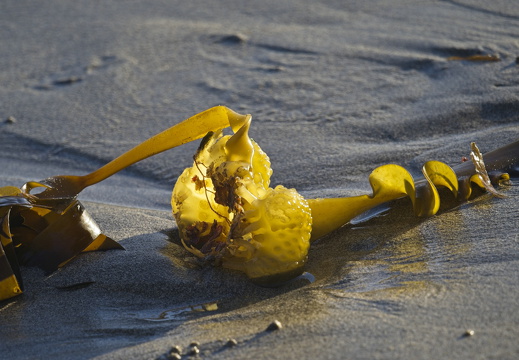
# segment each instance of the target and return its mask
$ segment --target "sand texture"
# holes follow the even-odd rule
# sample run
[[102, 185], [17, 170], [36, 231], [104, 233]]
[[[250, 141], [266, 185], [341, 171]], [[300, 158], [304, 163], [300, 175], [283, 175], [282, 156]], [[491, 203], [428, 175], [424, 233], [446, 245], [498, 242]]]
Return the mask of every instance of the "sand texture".
[[[519, 4], [514, 1], [408, 1], [230, 1], [57, 1], [3, 0], [0, 4], [0, 186], [16, 185], [56, 174], [86, 174], [149, 137], [198, 112], [219, 104], [253, 115], [251, 135], [271, 158], [274, 172], [272, 183], [295, 188], [306, 197], [348, 196], [371, 192], [367, 176], [375, 167], [389, 163], [401, 164], [417, 176], [424, 161], [435, 159], [454, 165], [470, 153], [470, 142], [475, 141], [484, 153], [519, 139]], [[406, 203], [364, 223], [348, 225], [312, 245], [305, 276], [277, 289], [254, 286], [244, 275], [202, 264], [182, 248], [169, 207], [171, 189], [184, 167], [190, 166], [197, 142], [152, 157], [81, 193], [80, 199], [104, 232], [127, 249], [84, 254], [48, 277], [35, 268], [23, 268], [25, 294], [0, 304], [0, 359], [164, 359], [172, 346], [181, 345], [183, 358], [190, 358], [190, 342], [199, 341], [199, 359], [511, 359], [519, 358], [519, 273], [518, 186], [501, 189], [508, 197], [501, 199], [486, 195], [428, 219], [416, 219]], [[476, 55], [497, 55], [499, 61], [469, 61], [459, 59]], [[280, 320], [283, 329], [264, 331], [274, 320]]]

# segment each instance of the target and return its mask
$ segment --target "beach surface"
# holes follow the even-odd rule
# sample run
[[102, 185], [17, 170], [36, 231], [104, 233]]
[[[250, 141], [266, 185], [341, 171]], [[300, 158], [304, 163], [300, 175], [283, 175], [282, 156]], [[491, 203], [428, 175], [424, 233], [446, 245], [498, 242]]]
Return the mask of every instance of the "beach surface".
[[[519, 4], [512, 1], [294, 1], [243, 2], [230, 0], [206, 1], [47, 1], [5, 0], [0, 3], [0, 168], [0, 186], [14, 186], [60, 174], [87, 174], [156, 133], [212, 106], [223, 105], [254, 117], [250, 134], [269, 156], [274, 172], [271, 184], [295, 188], [307, 198], [371, 194], [368, 176], [375, 167], [389, 163], [402, 165], [418, 178], [423, 162], [436, 159], [456, 166], [469, 152], [473, 140], [484, 153], [519, 139]], [[149, 158], [82, 192], [79, 199], [106, 234], [124, 246], [125, 250], [85, 253], [49, 276], [34, 268], [23, 268], [24, 294], [0, 303], [0, 359], [165, 359], [172, 346], [182, 346], [182, 358], [191, 358], [191, 342], [198, 342], [199, 359], [517, 359], [519, 355], [519, 272], [518, 185], [501, 188], [505, 199], [485, 195], [427, 219], [416, 218], [405, 203], [368, 221], [348, 225], [313, 244], [303, 276], [278, 288], [255, 286], [243, 274], [201, 263], [182, 247], [170, 209], [171, 190], [183, 169], [191, 165], [198, 141]], [[279, 330], [265, 331], [275, 319], [284, 326]]]

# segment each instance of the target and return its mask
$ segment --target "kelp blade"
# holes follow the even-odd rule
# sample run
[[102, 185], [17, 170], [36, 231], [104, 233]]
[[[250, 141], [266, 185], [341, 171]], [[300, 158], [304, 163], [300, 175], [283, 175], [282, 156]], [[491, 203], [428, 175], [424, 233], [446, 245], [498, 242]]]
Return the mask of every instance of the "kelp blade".
[[440, 207], [440, 196], [437, 187], [442, 186], [448, 189], [457, 197], [458, 191], [458, 183], [456, 175], [452, 168], [446, 164], [439, 161], [427, 161], [422, 168], [424, 179], [420, 182], [415, 183], [416, 192], [414, 204], [413, 202], [415, 215], [421, 217], [431, 216], [436, 214]]
[[61, 213], [45, 207], [39, 207], [37, 198], [27, 198], [18, 190], [17, 196], [13, 186], [9, 189], [0, 187], [0, 194], [7, 194], [15, 196], [0, 196], [0, 300], [5, 300], [22, 293], [23, 287], [19, 264], [39, 267], [49, 273], [64, 265], [80, 253], [86, 251], [114, 249], [122, 249], [121, 245], [101, 233], [98, 226], [78, 201], [74, 201]]
[[97, 224], [85, 210], [80, 202], [75, 201], [61, 214], [56, 213], [45, 209], [35, 208], [23, 210], [19, 214], [23, 219], [23, 229], [33, 230], [35, 237], [25, 236], [16, 237], [18, 256], [24, 265], [41, 267], [45, 272], [51, 272], [71, 260], [81, 252], [102, 249], [123, 248], [119, 244], [102, 234]]
[[[209, 132], [221, 130], [230, 126], [235, 131], [251, 118], [251, 115], [242, 115], [224, 106], [216, 106], [193, 116], [149, 138], [92, 173], [82, 176], [65, 176], [57, 177], [65, 183], [68, 188], [66, 192], [69, 195], [75, 196], [83, 189], [99, 182], [107, 178], [121, 170], [144, 159], [203, 137]], [[44, 197], [48, 197], [47, 194], [58, 194], [62, 195], [64, 193], [63, 189], [50, 189], [41, 193]]]
[[21, 276], [17, 258], [15, 252], [9, 227], [9, 211], [1, 218], [0, 244], [1, 242], [0, 251], [0, 300], [4, 300], [20, 294], [22, 293], [23, 285], [21, 280]]

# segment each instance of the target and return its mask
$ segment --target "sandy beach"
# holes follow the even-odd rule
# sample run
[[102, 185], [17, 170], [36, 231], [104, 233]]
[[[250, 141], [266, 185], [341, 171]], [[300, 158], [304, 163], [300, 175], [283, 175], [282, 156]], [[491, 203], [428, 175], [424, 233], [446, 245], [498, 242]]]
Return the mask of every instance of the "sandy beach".
[[[151, 136], [214, 105], [223, 105], [253, 116], [251, 135], [269, 156], [274, 172], [271, 184], [295, 188], [306, 198], [359, 195], [372, 192], [367, 177], [375, 167], [390, 163], [402, 165], [417, 177], [426, 160], [439, 160], [454, 166], [469, 154], [473, 140], [484, 153], [519, 139], [519, 5], [512, 1], [293, 1], [266, 1], [247, 4], [233, 0], [203, 1], [45, 1], [7, 0], [0, 3], [0, 168], [0, 186], [17, 185], [59, 174], [87, 174]], [[349, 225], [312, 244], [304, 276], [274, 289], [256, 286], [243, 274], [201, 263], [182, 247], [170, 209], [171, 189], [184, 168], [190, 166], [198, 141], [149, 158], [82, 192], [79, 198], [103, 231], [126, 249], [83, 254], [49, 276], [35, 268], [23, 268], [24, 294], [0, 303], [0, 359], [166, 359], [171, 347], [180, 345], [182, 358], [223, 359], [514, 359], [519, 357], [519, 281], [518, 178], [512, 179], [515, 185], [500, 189], [507, 198], [485, 195], [426, 219], [416, 218], [406, 203], [368, 221]], [[283, 325], [279, 330], [265, 331], [275, 319]], [[198, 342], [199, 355], [192, 355], [190, 343]]]

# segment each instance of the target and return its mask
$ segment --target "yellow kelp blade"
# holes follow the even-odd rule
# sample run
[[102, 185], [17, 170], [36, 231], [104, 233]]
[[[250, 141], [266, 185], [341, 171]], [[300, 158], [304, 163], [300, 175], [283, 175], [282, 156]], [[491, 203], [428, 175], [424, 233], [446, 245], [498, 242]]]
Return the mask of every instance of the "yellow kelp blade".
[[364, 195], [346, 198], [314, 199], [308, 200], [312, 213], [313, 225], [311, 241], [315, 240], [342, 226], [357, 216], [374, 207], [383, 203], [403, 197], [407, 195], [411, 199], [415, 214], [419, 216], [432, 216], [438, 212], [440, 204], [440, 199], [437, 186], [447, 187], [456, 197], [458, 192], [458, 182], [455, 172], [448, 165], [438, 161], [429, 161], [421, 168], [425, 178], [415, 183], [411, 175], [403, 167], [393, 164], [381, 166], [372, 172], [369, 179], [373, 191], [373, 195]]
[[4, 197], [5, 196], [18, 196], [21, 192], [22, 191], [18, 188], [13, 186], [6, 186], [0, 188], [0, 196]]
[[20, 189], [16, 187], [8, 186], [0, 188], [0, 301], [18, 295], [22, 293], [23, 287], [18, 260], [13, 242], [9, 224], [10, 220], [10, 214], [12, 206], [25, 207], [31, 207], [30, 202], [25, 198], [18, 196], [20, 193]]
[[448, 188], [454, 195], [456, 198], [458, 193], [458, 182], [456, 174], [447, 164], [437, 161], [427, 161], [422, 168], [424, 179], [415, 184], [416, 190], [416, 199], [414, 203], [414, 211], [416, 215], [421, 217], [434, 215], [438, 212], [440, 205], [440, 197], [436, 186], [442, 186]]
[[343, 198], [327, 198], [309, 199], [308, 203], [311, 209], [312, 215], [312, 235], [310, 241], [313, 241], [342, 226], [355, 217], [372, 208], [380, 204], [408, 195], [414, 204], [415, 200], [415, 189], [413, 179], [409, 172], [399, 165], [389, 164], [377, 168], [370, 174], [369, 181], [373, 191], [373, 195], [365, 195]]
[[19, 265], [37, 266], [48, 272], [52, 272], [72, 259], [80, 253], [86, 251], [114, 249], [122, 249], [121, 245], [102, 234], [98, 226], [78, 201], [74, 201], [63, 211], [58, 212], [46, 207], [47, 203], [42, 207], [37, 198], [22, 193], [20, 189], [13, 187], [2, 187], [0, 191], [0, 300], [7, 299], [22, 293], [22, 279]]
[[423, 167], [422, 172], [428, 176], [432, 183], [436, 186], [443, 186], [447, 188], [456, 196], [458, 191], [458, 182], [457, 175], [451, 167], [446, 164], [442, 162], [433, 160], [425, 163]]
[[[243, 124], [251, 119], [251, 115], [241, 115], [224, 106], [216, 106], [191, 117], [149, 138], [93, 172], [82, 176], [64, 175], [54, 176], [37, 182], [31, 181], [22, 186], [23, 192], [41, 200], [47, 199], [51, 202], [45, 205], [60, 211], [64, 209], [63, 201], [73, 200], [81, 191], [87, 187], [95, 184], [136, 163], [149, 157], [203, 137], [209, 132], [214, 132], [230, 126], [237, 131]], [[30, 194], [35, 187], [42, 191], [36, 194]]]
[[0, 220], [0, 301], [18, 295], [22, 293], [22, 282], [17, 259], [9, 227], [9, 211], [8, 209], [4, 216]]

